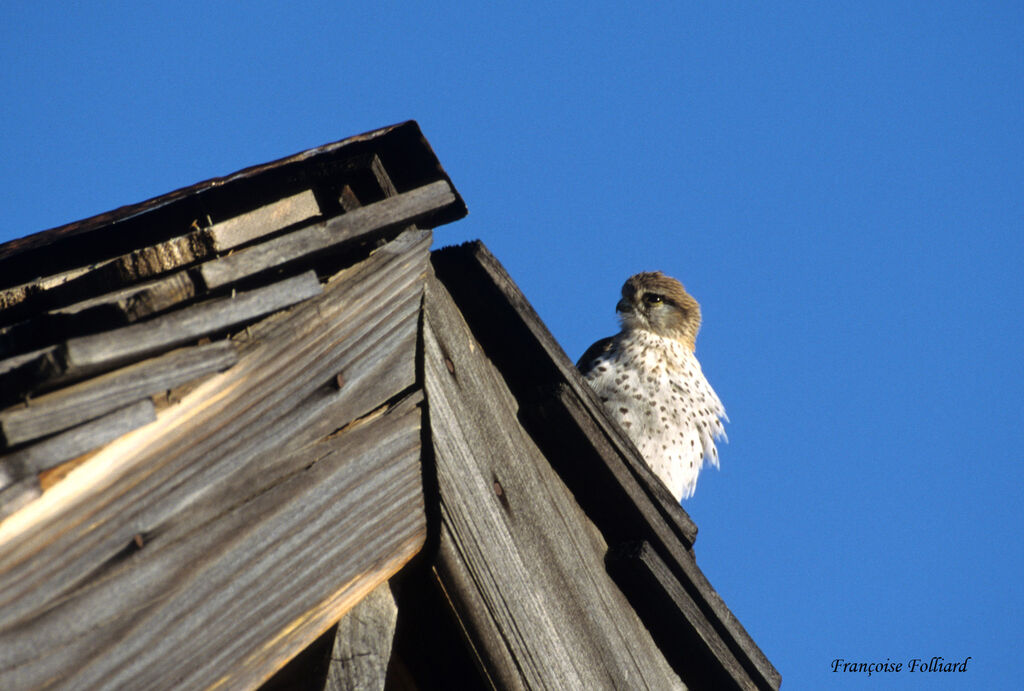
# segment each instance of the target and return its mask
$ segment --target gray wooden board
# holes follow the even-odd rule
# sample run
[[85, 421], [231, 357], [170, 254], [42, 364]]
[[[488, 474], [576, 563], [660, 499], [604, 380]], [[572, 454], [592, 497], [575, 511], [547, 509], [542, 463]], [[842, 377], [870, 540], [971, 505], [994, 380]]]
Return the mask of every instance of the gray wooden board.
[[324, 691], [383, 691], [388, 667], [397, 618], [398, 610], [388, 582], [380, 585], [342, 618], [335, 633]]
[[[608, 418], [594, 392], [588, 387], [502, 266], [480, 242], [435, 251], [433, 261], [439, 279], [454, 293], [459, 308], [467, 318], [488, 357], [497, 362], [506, 381], [520, 399], [520, 415], [531, 431], [537, 434], [532, 407], [556, 406], [567, 423], [581, 425], [610, 471], [615, 474], [643, 519], [626, 525], [624, 515], [593, 516], [602, 531], [619, 535], [633, 529], [632, 539], [647, 539], [687, 590], [737, 658], [750, 671], [759, 685], [777, 689], [782, 678], [704, 576], [688, 548], [697, 529], [684, 511], [653, 476], [623, 432]], [[550, 419], [545, 430], [539, 436], [551, 436]], [[538, 397], [537, 386], [543, 386], [547, 394]], [[574, 491], [586, 492], [588, 487], [574, 486]]]
[[55, 309], [0, 329], [0, 354], [20, 352], [27, 349], [47, 345], [78, 335], [129, 324], [179, 304], [194, 297], [196, 293], [194, 282], [187, 272], [182, 271], [158, 279], [120, 289]]
[[237, 360], [233, 344], [226, 340], [201, 346], [181, 349], [127, 366], [33, 399], [27, 403], [0, 411], [0, 441], [8, 447], [76, 426], [146, 397], [211, 373], [228, 368]]
[[0, 490], [0, 521], [7, 516], [17, 511], [41, 495], [40, 484], [36, 476], [28, 476]]
[[0, 488], [24, 477], [45, 470], [97, 448], [123, 435], [156, 419], [155, 409], [151, 399], [147, 398], [21, 449], [0, 456]]
[[407, 225], [452, 203], [456, 198], [449, 183], [441, 180], [351, 211], [328, 220], [240, 250], [232, 254], [200, 265], [197, 271], [207, 289], [214, 289], [297, 259], [317, 253], [365, 234], [389, 227]]
[[[161, 242], [136, 249], [116, 257], [100, 261], [52, 276], [40, 278], [26, 285], [0, 292], [0, 305], [5, 305], [9, 310], [0, 310], [0, 323], [9, 323], [9, 314], [22, 314], [24, 320], [26, 311], [50, 310], [82, 301], [84, 297], [91, 297], [122, 289], [128, 285], [151, 279], [171, 271], [191, 265], [212, 255], [213, 251], [201, 229], [190, 230], [183, 228], [180, 235]], [[10, 290], [10, 296], [2, 297]]]
[[[157, 422], [139, 434], [114, 476], [107, 470], [100, 484], [13, 536], [5, 536], [5, 524], [0, 524], [0, 631], [16, 630], [20, 621], [35, 617], [86, 584], [139, 533], [171, 541], [188, 540], [196, 522], [213, 521], [255, 485], [281, 483], [294, 471], [289, 458], [305, 456], [318, 441], [414, 385], [416, 328], [431, 236], [427, 230], [402, 235], [360, 263], [330, 278], [322, 295], [253, 326], [240, 349], [239, 363], [160, 414]], [[117, 441], [99, 454], [113, 461], [120, 450]], [[344, 387], [334, 390], [336, 373], [347, 372]], [[396, 368], [395, 376], [380, 376], [384, 366]], [[345, 399], [363, 403], [355, 412]]]
[[[130, 285], [188, 266], [213, 255], [320, 215], [312, 190], [306, 190], [205, 228], [183, 232], [180, 236], [126, 253], [118, 257], [0, 291], [0, 311], [33, 298], [37, 301], [48, 302], [52, 315], [67, 317], [87, 309], [92, 312], [111, 307], [122, 310], [135, 319], [160, 310], [155, 306], [177, 296], [183, 291], [195, 292], [187, 272], [177, 272], [173, 281], [155, 280], [142, 287]], [[97, 296], [84, 300], [80, 299], [82, 295]]]
[[218, 252], [222, 252], [320, 215], [320, 210], [312, 190], [306, 190], [217, 223], [205, 229], [204, 233], [212, 247]]
[[86, 372], [104, 369], [129, 360], [137, 359], [182, 345], [206, 335], [241, 325], [319, 294], [321, 287], [313, 270], [303, 274], [229, 297], [213, 299], [158, 317], [108, 332], [68, 339], [58, 351], [66, 370]]
[[27, 398], [35, 389], [38, 384], [59, 376], [61, 372], [61, 366], [56, 356], [56, 345], [3, 359], [0, 363], [0, 406], [5, 406]]
[[129, 286], [63, 307], [56, 308], [49, 313], [56, 317], [82, 317], [103, 308], [107, 308], [118, 311], [127, 322], [133, 322], [177, 304], [194, 296], [196, 292], [194, 283], [187, 272], [180, 271], [157, 279]]
[[420, 548], [426, 533], [419, 461], [421, 413], [414, 396], [387, 411], [282, 461], [290, 469], [282, 479], [250, 475], [247, 491], [224, 496], [220, 513], [200, 519], [184, 508], [166, 520], [190, 527], [172, 537], [160, 531], [139, 533], [138, 542], [127, 536], [132, 552], [112, 561], [88, 583], [66, 594], [60, 601], [0, 631], [0, 687], [13, 690], [51, 684], [66, 688], [254, 688], [324, 631], [374, 587], [388, 578]]
[[487, 360], [441, 283], [429, 280], [425, 300], [424, 331], [424, 373], [441, 506], [441, 541], [436, 569], [489, 674], [501, 688], [678, 688], [682, 686], [628, 602], [603, 569], [606, 544], [516, 419], [517, 405], [494, 366]]
[[5, 375], [20, 368], [26, 364], [36, 360], [40, 356], [47, 352], [52, 352], [55, 348], [52, 346], [46, 348], [42, 348], [32, 352], [7, 357], [0, 361], [0, 378]]

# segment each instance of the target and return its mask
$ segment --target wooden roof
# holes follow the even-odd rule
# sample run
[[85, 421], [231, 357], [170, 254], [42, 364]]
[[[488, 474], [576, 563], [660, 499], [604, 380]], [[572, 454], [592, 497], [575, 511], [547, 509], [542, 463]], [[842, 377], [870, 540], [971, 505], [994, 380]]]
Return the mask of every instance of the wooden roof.
[[497, 260], [479, 242], [430, 252], [431, 227], [464, 216], [465, 206], [414, 122], [352, 138], [0, 246], [0, 687], [293, 687], [298, 679], [320, 688], [456, 688], [778, 688], [780, 677], [708, 583], [693, 558], [696, 527], [613, 423]]

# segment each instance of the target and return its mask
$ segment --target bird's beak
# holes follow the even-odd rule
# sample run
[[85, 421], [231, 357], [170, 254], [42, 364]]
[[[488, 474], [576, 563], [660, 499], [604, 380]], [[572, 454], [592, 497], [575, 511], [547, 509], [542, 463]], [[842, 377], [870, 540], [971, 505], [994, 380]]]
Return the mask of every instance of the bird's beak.
[[632, 313], [633, 309], [630, 303], [626, 298], [622, 298], [617, 304], [616, 308], [616, 312], [621, 314]]

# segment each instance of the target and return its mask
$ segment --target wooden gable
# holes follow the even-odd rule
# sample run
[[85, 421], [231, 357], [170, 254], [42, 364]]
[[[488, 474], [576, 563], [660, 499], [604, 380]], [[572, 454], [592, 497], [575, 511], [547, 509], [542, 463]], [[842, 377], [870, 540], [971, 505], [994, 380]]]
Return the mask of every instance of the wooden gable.
[[269, 688], [778, 688], [779, 676], [704, 578], [692, 554], [697, 529], [611, 421], [497, 260], [479, 243], [430, 252], [433, 227], [465, 215], [465, 206], [414, 122], [406, 122], [0, 246], [0, 688]]

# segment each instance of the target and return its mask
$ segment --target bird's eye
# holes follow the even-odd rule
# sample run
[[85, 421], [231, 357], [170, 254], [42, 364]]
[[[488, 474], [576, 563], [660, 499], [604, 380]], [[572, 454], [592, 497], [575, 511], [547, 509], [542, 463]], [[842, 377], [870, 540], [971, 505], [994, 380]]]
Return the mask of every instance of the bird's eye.
[[648, 293], [644, 295], [643, 300], [648, 304], [658, 304], [662, 303], [664, 299], [662, 295], [652, 293]]

